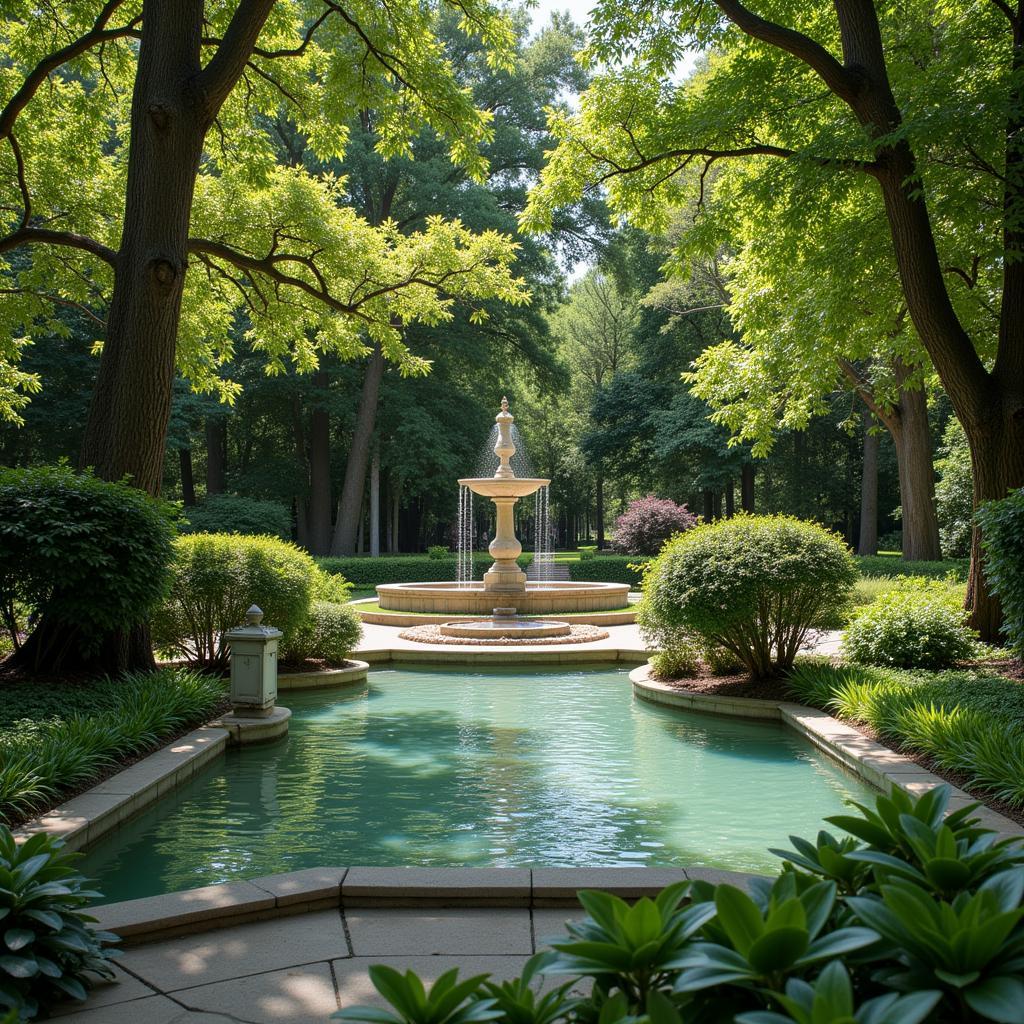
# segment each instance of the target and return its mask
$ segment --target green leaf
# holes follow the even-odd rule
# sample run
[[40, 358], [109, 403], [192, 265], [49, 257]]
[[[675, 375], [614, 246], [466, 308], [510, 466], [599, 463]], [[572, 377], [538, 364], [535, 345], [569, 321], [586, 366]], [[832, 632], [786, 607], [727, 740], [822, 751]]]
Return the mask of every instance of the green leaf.
[[797, 927], [779, 927], [763, 933], [751, 946], [747, 953], [747, 958], [754, 969], [761, 975], [767, 975], [775, 972], [788, 970], [807, 950], [809, 937], [806, 929]]
[[724, 884], [717, 887], [715, 898], [718, 920], [736, 949], [746, 956], [754, 943], [764, 932], [764, 924], [760, 911], [747, 894], [734, 886]]
[[972, 1009], [986, 1019], [1003, 1024], [1024, 1024], [1024, 982], [1018, 977], [999, 976], [985, 980], [967, 989], [964, 993], [965, 1000]]

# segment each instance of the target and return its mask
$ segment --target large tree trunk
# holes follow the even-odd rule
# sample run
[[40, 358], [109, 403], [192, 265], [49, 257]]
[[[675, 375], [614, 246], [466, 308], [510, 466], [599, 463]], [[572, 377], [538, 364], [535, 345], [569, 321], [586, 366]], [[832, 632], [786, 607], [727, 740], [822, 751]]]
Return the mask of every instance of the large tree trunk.
[[379, 443], [374, 442], [370, 470], [369, 546], [371, 557], [380, 557], [380, 534], [381, 530], [380, 501], [380, 460]]
[[858, 554], [864, 556], [878, 554], [878, 464], [880, 441], [879, 435], [872, 431], [873, 419], [869, 410], [865, 409], [863, 413], [863, 456], [861, 490], [859, 539], [857, 547]]
[[196, 505], [196, 501], [191, 448], [185, 447], [179, 449], [179, 459], [183, 506], [191, 507]]
[[312, 380], [317, 390], [310, 418], [309, 439], [309, 494], [307, 516], [307, 542], [310, 552], [315, 555], [327, 555], [331, 550], [331, 536], [332, 490], [330, 451], [330, 418], [326, 403], [329, 381], [326, 371], [317, 371]]
[[731, 478], [726, 481], [724, 490], [725, 504], [725, 514], [726, 518], [731, 518], [735, 515], [734, 494], [734, 484]]
[[[273, 0], [243, 0], [215, 57], [202, 69], [200, 55], [204, 26], [204, 0], [143, 0], [142, 32], [132, 99], [124, 214], [103, 349], [82, 444], [81, 465], [92, 467], [102, 479], [115, 480], [128, 476], [135, 486], [155, 496], [160, 492], [172, 393], [180, 306], [187, 263], [189, 228], [195, 181], [207, 128], [243, 69]], [[66, 641], [70, 632], [44, 618], [20, 652], [38, 673], [80, 669], [112, 672], [156, 667], [146, 626], [102, 637], [99, 656], [86, 658], [79, 644]]]
[[748, 513], [753, 514], [755, 510], [755, 498], [754, 494], [755, 476], [755, 464], [747, 462], [741, 467], [741, 507], [743, 511]]
[[207, 454], [206, 471], [206, 488], [207, 496], [220, 494], [224, 492], [226, 484], [227, 452], [227, 422], [223, 417], [206, 417], [205, 432]]
[[902, 515], [903, 557], [908, 560], [937, 560], [941, 558], [941, 552], [936, 514], [934, 482], [935, 478], [930, 430], [928, 421], [926, 399], [922, 389], [901, 390], [898, 406], [887, 424], [896, 448]]
[[370, 446], [376, 422], [376, 415], [381, 382], [384, 370], [384, 358], [379, 343], [374, 349], [367, 365], [358, 407], [352, 441], [348, 456], [331, 548], [331, 554], [337, 556], [351, 555], [355, 552], [357, 535], [370, 455]]

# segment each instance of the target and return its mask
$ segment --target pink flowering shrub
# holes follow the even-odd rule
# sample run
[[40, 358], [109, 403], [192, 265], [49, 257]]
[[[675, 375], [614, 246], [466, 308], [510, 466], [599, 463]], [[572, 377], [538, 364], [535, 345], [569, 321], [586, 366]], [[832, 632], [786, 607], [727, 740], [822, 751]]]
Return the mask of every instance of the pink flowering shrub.
[[613, 546], [616, 550], [631, 554], [655, 555], [671, 536], [689, 529], [697, 524], [697, 518], [683, 505], [678, 505], [673, 501], [650, 496], [631, 502], [625, 513], [618, 518], [615, 525]]

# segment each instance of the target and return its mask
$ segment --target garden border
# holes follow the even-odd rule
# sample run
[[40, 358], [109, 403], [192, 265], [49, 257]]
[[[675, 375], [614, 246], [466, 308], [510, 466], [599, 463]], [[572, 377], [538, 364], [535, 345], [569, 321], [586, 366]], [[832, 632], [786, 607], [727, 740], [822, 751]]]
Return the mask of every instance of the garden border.
[[896, 787], [916, 796], [943, 784], [951, 788], [949, 811], [969, 804], [982, 803], [975, 813], [983, 826], [997, 832], [1001, 838], [1024, 839], [1024, 828], [922, 766], [912, 759], [873, 740], [855, 728], [834, 718], [823, 711], [792, 702], [689, 692], [651, 678], [652, 667], [648, 664], [635, 669], [629, 674], [634, 694], [653, 703], [705, 713], [780, 721], [865, 781], [888, 794]]

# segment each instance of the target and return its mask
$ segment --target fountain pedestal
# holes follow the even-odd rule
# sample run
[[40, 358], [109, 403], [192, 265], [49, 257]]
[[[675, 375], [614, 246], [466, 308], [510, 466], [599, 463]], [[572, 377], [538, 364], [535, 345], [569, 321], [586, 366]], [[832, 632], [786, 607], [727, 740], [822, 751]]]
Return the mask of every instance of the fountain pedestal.
[[490, 498], [496, 506], [496, 532], [488, 550], [495, 561], [483, 577], [485, 591], [500, 594], [526, 594], [526, 576], [516, 561], [523, 548], [514, 532], [514, 507], [518, 499], [531, 494], [551, 482], [546, 478], [516, 478], [509, 461], [517, 450], [510, 435], [514, 418], [509, 411], [507, 398], [503, 398], [500, 411], [495, 419], [499, 429], [499, 438], [493, 450], [499, 458], [499, 466], [493, 477], [459, 479], [460, 485], [468, 487], [476, 494]]

